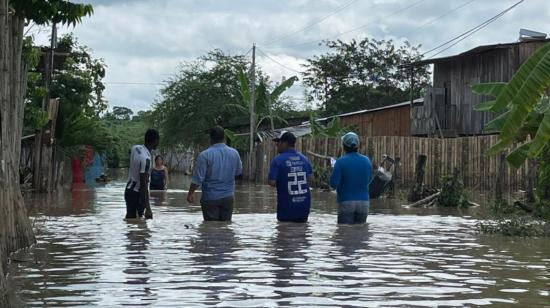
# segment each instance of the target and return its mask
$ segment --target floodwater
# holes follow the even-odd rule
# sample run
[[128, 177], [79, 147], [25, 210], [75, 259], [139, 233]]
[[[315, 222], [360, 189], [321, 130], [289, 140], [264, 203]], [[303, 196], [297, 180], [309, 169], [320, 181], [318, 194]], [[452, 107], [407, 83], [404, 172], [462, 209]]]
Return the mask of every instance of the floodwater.
[[523, 307], [550, 306], [550, 246], [548, 240], [479, 236], [475, 230], [475, 220], [466, 212], [403, 209], [398, 202], [373, 202], [367, 226], [336, 226], [334, 193], [316, 192], [310, 221], [306, 224], [277, 223], [275, 216], [275, 192], [266, 186], [239, 186], [233, 223], [203, 223], [199, 206], [184, 202], [188, 178], [176, 177], [167, 193], [153, 193], [154, 221], [124, 221], [123, 180], [92, 188], [78, 186], [69, 196], [58, 196], [51, 199], [37, 196], [28, 201], [28, 208], [35, 222], [38, 243], [28, 251], [17, 254], [10, 267], [9, 278], [12, 296], [16, 305], [48, 307], [75, 306], [174, 306], [181, 307], [204, 306], [241, 307], [326, 306], [330, 307], [461, 306], [493, 305], [498, 307], [516, 304]]

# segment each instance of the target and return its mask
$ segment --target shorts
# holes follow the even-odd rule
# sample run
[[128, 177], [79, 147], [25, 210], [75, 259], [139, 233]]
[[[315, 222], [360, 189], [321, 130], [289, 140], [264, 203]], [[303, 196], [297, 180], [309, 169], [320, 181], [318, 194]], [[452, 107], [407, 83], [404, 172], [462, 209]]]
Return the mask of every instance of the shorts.
[[215, 200], [201, 200], [201, 207], [203, 215], [204, 221], [231, 221], [232, 217], [234, 198], [233, 196]]
[[369, 212], [370, 202], [358, 200], [359, 201], [343, 201], [338, 204], [338, 224], [361, 224], [365, 223]]
[[130, 189], [126, 189], [124, 194], [126, 205], [126, 218], [132, 218], [143, 217], [145, 208], [143, 200], [140, 192], [136, 192]]

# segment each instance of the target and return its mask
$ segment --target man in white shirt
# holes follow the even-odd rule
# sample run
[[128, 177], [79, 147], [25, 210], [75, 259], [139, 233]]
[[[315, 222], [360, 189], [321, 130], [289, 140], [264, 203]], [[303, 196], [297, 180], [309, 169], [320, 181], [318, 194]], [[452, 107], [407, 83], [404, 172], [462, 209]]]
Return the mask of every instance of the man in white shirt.
[[125, 189], [126, 215], [126, 219], [141, 217], [145, 216], [146, 219], [152, 219], [153, 217], [149, 202], [149, 178], [152, 165], [151, 151], [156, 149], [159, 143], [160, 137], [158, 131], [152, 129], [148, 129], [145, 134], [145, 145], [136, 145], [132, 147], [129, 168], [129, 179]]

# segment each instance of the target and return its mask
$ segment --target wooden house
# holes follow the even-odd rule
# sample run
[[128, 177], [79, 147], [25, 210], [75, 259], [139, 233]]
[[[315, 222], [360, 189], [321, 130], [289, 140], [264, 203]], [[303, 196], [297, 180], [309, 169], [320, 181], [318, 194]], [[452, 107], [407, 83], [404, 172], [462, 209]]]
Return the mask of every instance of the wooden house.
[[483, 134], [484, 125], [494, 118], [494, 114], [487, 112], [478, 112], [473, 109], [476, 105], [492, 98], [477, 95], [471, 91], [471, 86], [479, 83], [494, 82], [505, 82], [509, 81], [525, 60], [544, 44], [549, 42], [549, 39], [535, 39], [511, 43], [480, 46], [454, 56], [422, 60], [406, 66], [410, 67], [433, 64], [433, 87], [427, 89], [423, 105], [413, 106], [411, 110], [411, 135], [424, 136], [443, 135], [447, 137]]
[[[357, 128], [358, 132], [361, 136], [410, 136], [411, 120], [410, 114], [411, 112], [411, 102], [408, 101], [382, 107], [357, 111], [319, 119], [320, 123], [327, 123], [335, 117], [339, 118], [344, 126], [353, 126]], [[413, 106], [421, 105], [424, 99], [420, 98], [413, 101]]]

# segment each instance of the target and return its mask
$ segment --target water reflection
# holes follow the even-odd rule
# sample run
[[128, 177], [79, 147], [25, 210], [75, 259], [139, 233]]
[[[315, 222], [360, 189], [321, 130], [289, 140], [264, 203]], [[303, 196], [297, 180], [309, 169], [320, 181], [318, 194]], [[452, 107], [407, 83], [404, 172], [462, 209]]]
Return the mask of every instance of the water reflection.
[[148, 248], [150, 244], [151, 232], [145, 220], [137, 219], [131, 219], [126, 221], [127, 227], [125, 234], [126, 238], [126, 242], [125, 247], [126, 251], [125, 255], [127, 260], [127, 267], [122, 271], [125, 275], [125, 284], [132, 285], [138, 285], [129, 288], [125, 291], [132, 293], [129, 297], [137, 298], [145, 304], [149, 304], [155, 300], [155, 292], [152, 291], [149, 285], [151, 271], [149, 264], [151, 262], [148, 251]]
[[228, 282], [237, 278], [239, 268], [229, 263], [235, 258], [231, 254], [240, 248], [230, 223], [228, 222], [208, 221], [210, 222], [202, 222], [197, 229], [197, 235], [191, 241], [191, 245], [190, 252], [196, 265], [194, 269], [194, 274], [201, 276], [200, 280], [204, 286], [208, 291], [205, 298], [207, 302], [215, 303], [223, 300], [223, 293], [231, 293], [233, 286]]
[[124, 181], [115, 181], [95, 188], [79, 187], [70, 194], [51, 199], [36, 197], [27, 202], [30, 214], [41, 222], [36, 246], [16, 256], [24, 262], [11, 263], [9, 275], [9, 284], [27, 307], [55, 306], [137, 306], [141, 305], [187, 307], [195, 306], [254, 307], [287, 306], [354, 306], [358, 307], [401, 306], [465, 306], [517, 304], [524, 307], [545, 306], [550, 300], [550, 246], [546, 240], [487, 237], [475, 234], [475, 220], [456, 216], [457, 212], [401, 208], [398, 202], [374, 201], [367, 225], [336, 226], [334, 194], [315, 192], [312, 215], [308, 224], [277, 223], [275, 212], [275, 191], [263, 186], [243, 186], [238, 188], [233, 223], [203, 222], [199, 207], [186, 205], [184, 201], [188, 179], [174, 177], [169, 191], [153, 195], [152, 202], [155, 220], [124, 221]]
[[168, 193], [167, 191], [152, 191], [150, 194], [150, 202], [151, 206], [163, 206], [168, 205], [167, 201]]
[[[308, 223], [278, 222], [276, 228], [276, 237], [273, 246], [272, 252], [274, 257], [272, 262], [276, 265], [275, 272], [275, 282], [274, 286], [278, 288], [283, 288], [291, 285], [294, 278], [300, 276], [300, 267], [308, 261], [307, 251], [310, 247], [309, 235], [311, 231]], [[284, 297], [284, 293], [280, 295]]]

